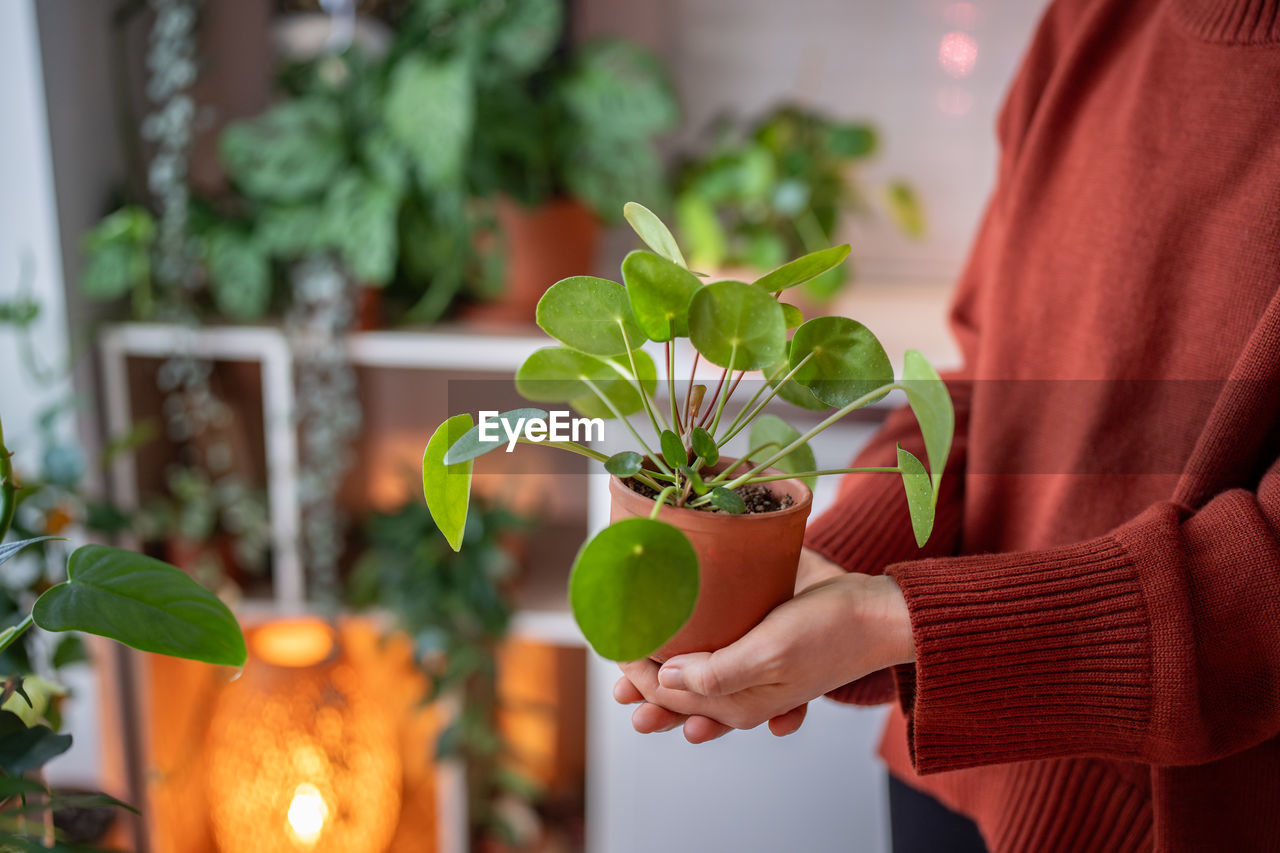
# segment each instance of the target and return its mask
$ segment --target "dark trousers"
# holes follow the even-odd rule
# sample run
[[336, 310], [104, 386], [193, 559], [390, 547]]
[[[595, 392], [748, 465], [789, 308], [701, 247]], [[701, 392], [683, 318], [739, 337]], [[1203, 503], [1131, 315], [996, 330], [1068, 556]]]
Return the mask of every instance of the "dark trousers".
[[889, 775], [888, 782], [893, 853], [987, 853], [983, 840], [975, 824], [967, 818], [948, 809], [936, 800]]

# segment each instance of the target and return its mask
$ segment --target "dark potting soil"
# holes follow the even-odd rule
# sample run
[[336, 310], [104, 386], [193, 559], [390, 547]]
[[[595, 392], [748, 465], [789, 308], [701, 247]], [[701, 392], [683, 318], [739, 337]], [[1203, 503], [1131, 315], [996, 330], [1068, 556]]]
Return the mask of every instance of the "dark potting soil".
[[[733, 490], [743, 499], [747, 514], [764, 513], [785, 509], [793, 505], [795, 500], [788, 494], [777, 495], [762, 484], [748, 484]], [[629, 478], [623, 481], [633, 491], [650, 498], [656, 498], [657, 492], [644, 483]], [[715, 513], [722, 512], [717, 507], [708, 504], [703, 506], [686, 508]]]

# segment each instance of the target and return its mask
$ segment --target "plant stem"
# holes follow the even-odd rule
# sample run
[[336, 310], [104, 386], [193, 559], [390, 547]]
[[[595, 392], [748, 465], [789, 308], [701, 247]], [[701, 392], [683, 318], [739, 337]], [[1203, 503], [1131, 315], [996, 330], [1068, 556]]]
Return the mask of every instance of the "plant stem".
[[748, 409], [744, 408], [743, 413], [730, 426], [728, 433], [719, 443], [721, 447], [735, 436], [755, 419], [758, 415], [779, 392], [780, 388], [793, 377], [796, 372], [814, 355], [810, 353], [786, 373], [775, 385], [766, 380], [765, 385], [758, 394], [764, 392], [765, 388], [769, 388], [769, 393], [759, 404], [756, 409], [748, 414]]
[[744, 370], [739, 372], [720, 401], [719, 406], [709, 428], [709, 432], [714, 436], [715, 432], [719, 425], [724, 408], [728, 401], [732, 396], [747, 371]]
[[742, 465], [749, 461], [752, 456], [759, 451], [769, 447], [778, 447], [777, 442], [768, 442], [756, 448], [752, 448], [745, 454], [737, 459], [725, 469], [706, 482], [708, 486], [721, 482], [729, 476], [735, 470]]
[[659, 424], [643, 382], [639, 375], [634, 358], [634, 352], [630, 347], [630, 342], [623, 324], [619, 321], [619, 327], [622, 333], [624, 343], [627, 347], [627, 354], [630, 365], [635, 386], [642, 400], [644, 408], [657, 435], [661, 435], [663, 428]]
[[630, 422], [590, 379], [583, 377], [582, 380], [610, 411], [615, 417], [622, 422], [660, 470], [669, 475], [674, 474], [658, 454], [656, 454], [635, 429]]
[[699, 421], [698, 426], [704, 426], [711, 415], [716, 405], [730, 370], [725, 367], [710, 401], [708, 401], [703, 415]]
[[675, 372], [675, 357], [672, 343], [669, 339], [664, 345], [665, 349], [667, 379], [668, 383], [668, 393], [670, 401], [670, 414], [671, 428], [679, 432], [683, 432], [680, 417], [680, 413], [676, 399]]
[[14, 514], [16, 506], [16, 488], [12, 470], [11, 455], [4, 443], [3, 427], [0, 423], [0, 543], [7, 536]]
[[685, 413], [684, 411], [685, 421], [682, 427], [682, 432], [690, 432], [692, 427], [691, 422], [692, 417], [691, 402], [691, 396], [696, 377], [696, 370], [700, 357], [700, 353], [695, 349], [690, 372], [690, 377], [686, 389]]
[[650, 520], [656, 519], [664, 502], [669, 495], [678, 488], [672, 485], [666, 487], [661, 490], [655, 499], [655, 505], [649, 516]]
[[[518, 439], [518, 443], [553, 447], [586, 457], [602, 463], [608, 460], [608, 456], [591, 448], [572, 442], [534, 442], [522, 436]], [[640, 471], [632, 477], [657, 490], [661, 488], [660, 484], [656, 482], [646, 472]], [[653, 472], [654, 476], [658, 476], [656, 472]]]
[[3, 637], [0, 641], [0, 654], [4, 651], [34, 624], [33, 616], [29, 614], [20, 622], [11, 628], [7, 629], [3, 632]]
[[836, 411], [813, 428], [760, 464], [746, 474], [740, 476], [725, 486], [731, 490], [741, 485], [759, 472], [767, 468], [793, 451], [841, 419], [850, 412], [895, 389], [902, 389], [901, 385], [892, 383], [874, 390]]

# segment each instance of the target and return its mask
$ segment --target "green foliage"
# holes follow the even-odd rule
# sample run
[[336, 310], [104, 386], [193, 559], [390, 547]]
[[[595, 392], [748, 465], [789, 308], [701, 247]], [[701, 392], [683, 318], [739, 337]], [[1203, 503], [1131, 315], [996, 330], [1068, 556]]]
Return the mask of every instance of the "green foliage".
[[786, 323], [779, 303], [760, 289], [741, 282], [725, 281], [702, 286], [690, 300], [688, 322], [690, 337], [698, 351], [710, 362], [732, 370], [760, 369], [775, 363], [784, 355], [786, 344]]
[[73, 552], [67, 566], [68, 580], [46, 591], [36, 602], [32, 614], [36, 624], [48, 631], [84, 631], [117, 640], [136, 649], [220, 665], [243, 667], [246, 657], [245, 643], [237, 622], [225, 604], [182, 571], [160, 561], [115, 548], [88, 544]]
[[342, 111], [336, 103], [318, 96], [283, 102], [257, 117], [230, 123], [218, 138], [221, 158], [231, 178], [250, 199], [286, 204], [305, 201], [322, 193], [341, 172], [346, 159]]
[[598, 356], [624, 355], [644, 342], [643, 333], [637, 324], [624, 286], [615, 282], [591, 276], [575, 276], [553, 284], [539, 300], [536, 311], [536, 323], [548, 334], [570, 347]]
[[573, 613], [587, 640], [598, 653], [611, 660], [624, 661], [645, 658], [670, 638], [688, 620], [697, 597], [699, 577], [696, 553], [684, 534], [667, 523], [644, 518], [630, 518], [611, 524], [585, 544], [575, 560], [570, 579], [570, 601]]
[[[955, 422], [947, 387], [918, 352], [908, 351], [902, 380], [896, 381], [885, 349], [867, 328], [847, 317], [822, 317], [805, 321], [777, 299], [780, 290], [813, 281], [837, 268], [848, 254], [848, 246], [820, 249], [776, 269], [761, 282], [715, 281], [703, 285], [683, 264], [683, 255], [664, 224], [646, 208], [632, 204], [625, 211], [640, 238], [659, 253], [635, 250], [623, 260], [623, 284], [582, 275], [553, 284], [538, 305], [538, 324], [563, 345], [534, 351], [515, 374], [517, 392], [534, 401], [569, 401], [581, 412], [606, 403], [619, 415], [644, 410], [657, 441], [646, 441], [629, 421], [625, 424], [642, 447], [607, 457], [577, 445], [561, 444], [560, 448], [595, 457], [613, 476], [632, 479], [657, 496], [652, 518], [633, 518], [610, 525], [583, 546], [575, 563], [569, 591], [575, 617], [593, 647], [608, 658], [625, 659], [648, 655], [674, 635], [691, 610], [697, 587], [697, 562], [683, 533], [657, 518], [662, 504], [741, 515], [748, 510], [739, 488], [777, 478], [765, 472], [774, 466], [811, 484], [819, 474], [850, 473], [865, 469], [818, 470], [810, 440], [851, 412], [903, 389], [925, 437], [929, 467], [902, 451], [895, 466], [870, 469], [902, 474], [915, 535], [922, 546], [932, 529], [933, 509]], [[650, 399], [656, 387], [656, 364], [639, 348], [647, 342], [669, 343], [685, 335], [701, 358], [727, 369], [708, 401], [705, 388], [690, 377], [683, 412], [673, 378], [669, 414]], [[474, 433], [442, 439], [442, 426], [428, 447], [423, 484], [434, 513], [433, 495], [448, 483], [444, 459], [468, 459], [484, 451]], [[838, 408], [805, 433], [764, 409], [776, 397], [816, 411]], [[737, 415], [722, 423], [726, 403], [746, 372], [761, 369], [769, 380]], [[702, 466], [718, 464], [723, 446], [749, 426], [748, 458], [714, 473]], [[451, 507], [466, 507], [462, 489], [450, 497]], [[447, 457], [439, 446], [451, 441]], [[852, 135], [842, 143], [857, 148]], [[645, 470], [646, 457], [657, 470]]]
[[462, 168], [474, 122], [474, 96], [470, 66], [465, 60], [435, 61], [417, 54], [405, 56], [391, 71], [383, 113], [389, 137], [411, 155], [418, 179], [425, 190], [454, 181]]
[[423, 464], [423, 486], [427, 505], [442, 534], [455, 552], [461, 547], [469, 503], [472, 463], [470, 459], [449, 465], [445, 465], [444, 458], [449, 449], [473, 428], [473, 420], [469, 414], [461, 414], [446, 420], [434, 433], [426, 448]]
[[[796, 254], [820, 252], [832, 257], [840, 248], [825, 249], [838, 235], [844, 215], [870, 213], [873, 199], [854, 174], [854, 168], [878, 152], [878, 134], [869, 124], [834, 120], [813, 109], [783, 104], [744, 128], [722, 120], [706, 152], [685, 162], [679, 170], [674, 210], [679, 232], [690, 249], [691, 262], [700, 267], [750, 267], [770, 270]], [[765, 277], [760, 283], [770, 291], [801, 284], [812, 298], [829, 299], [849, 280], [852, 268], [834, 263], [803, 276], [797, 273], [818, 267], [810, 258], [802, 258]], [[924, 234], [924, 216], [912, 190], [904, 181], [890, 183], [881, 205], [892, 222], [911, 238]]]
[[149, 314], [151, 309], [149, 293], [151, 285], [151, 249], [155, 232], [154, 218], [144, 207], [129, 205], [117, 210], [105, 217], [84, 236], [82, 246], [85, 262], [80, 285], [89, 298], [104, 300], [119, 298], [133, 291], [135, 309]]

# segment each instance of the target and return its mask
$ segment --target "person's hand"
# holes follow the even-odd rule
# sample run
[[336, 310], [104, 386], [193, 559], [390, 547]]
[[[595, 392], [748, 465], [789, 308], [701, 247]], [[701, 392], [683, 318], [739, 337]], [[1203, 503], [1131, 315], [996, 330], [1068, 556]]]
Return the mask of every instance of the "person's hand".
[[[686, 738], [696, 743], [719, 737], [732, 728], [749, 729], [768, 721], [772, 732], [780, 736], [796, 731], [803, 722], [807, 702], [873, 671], [915, 659], [909, 616], [901, 592], [890, 577], [842, 573], [811, 584], [769, 614], [762, 623], [737, 642], [715, 653], [699, 653], [674, 657], [661, 667], [649, 660], [621, 664], [624, 675], [614, 687], [614, 698], [622, 704], [642, 703], [633, 714], [633, 726], [640, 732], [666, 731], [683, 724]], [[823, 566], [809, 566], [813, 572], [822, 572]]]

